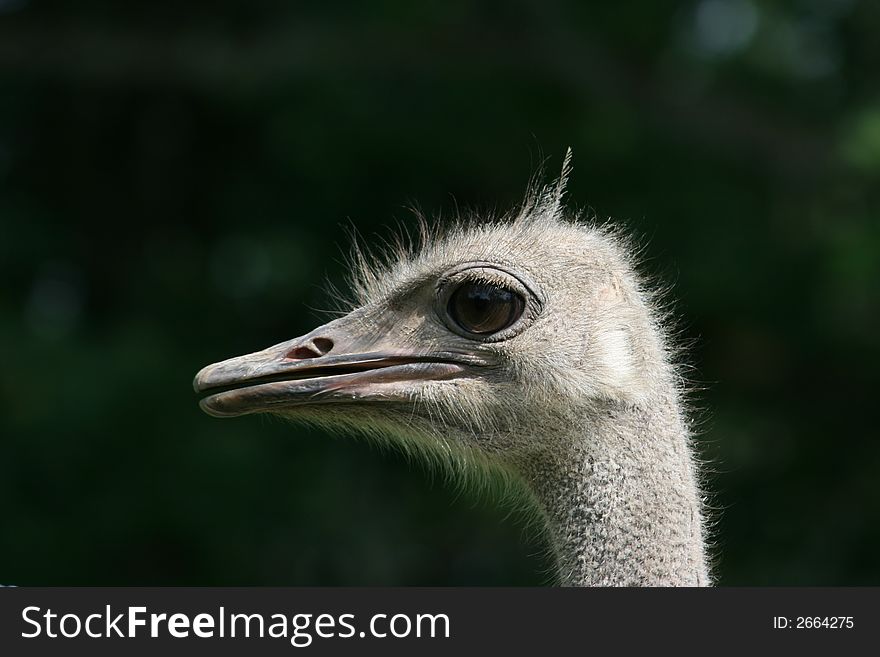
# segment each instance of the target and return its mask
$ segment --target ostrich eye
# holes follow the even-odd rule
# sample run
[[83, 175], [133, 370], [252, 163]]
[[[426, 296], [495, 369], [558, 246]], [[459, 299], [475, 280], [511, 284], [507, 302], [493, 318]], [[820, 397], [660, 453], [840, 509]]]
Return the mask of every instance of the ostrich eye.
[[451, 318], [466, 332], [482, 336], [493, 334], [511, 326], [524, 313], [525, 301], [519, 294], [499, 286], [476, 282], [464, 282], [449, 296], [448, 311]]

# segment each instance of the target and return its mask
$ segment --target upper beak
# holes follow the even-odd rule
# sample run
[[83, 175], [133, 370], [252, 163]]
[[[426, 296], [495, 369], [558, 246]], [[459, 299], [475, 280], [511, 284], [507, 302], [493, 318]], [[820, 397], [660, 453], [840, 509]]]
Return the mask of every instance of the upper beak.
[[345, 322], [350, 316], [330, 323], [306, 335], [257, 352], [233, 358], [207, 366], [196, 375], [193, 385], [197, 393], [208, 393], [200, 402], [201, 409], [214, 417], [227, 417], [257, 412], [278, 411], [288, 407], [371, 398], [400, 398], [399, 387], [396, 396], [386, 384], [413, 381], [449, 379], [462, 374], [469, 365], [481, 364], [472, 356], [459, 353], [444, 353], [420, 351], [393, 345], [378, 330], [371, 336], [364, 336], [361, 328], [355, 335], [348, 328], [355, 322]]

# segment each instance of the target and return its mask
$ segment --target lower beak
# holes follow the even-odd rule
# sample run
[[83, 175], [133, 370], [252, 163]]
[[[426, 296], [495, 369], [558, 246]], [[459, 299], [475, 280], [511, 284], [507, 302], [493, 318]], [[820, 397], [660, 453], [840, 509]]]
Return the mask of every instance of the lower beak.
[[195, 391], [206, 395], [200, 402], [201, 409], [214, 417], [228, 417], [260, 412], [281, 411], [291, 407], [372, 399], [407, 400], [407, 382], [444, 380], [460, 376], [469, 364], [461, 355], [408, 353], [388, 350], [359, 353], [336, 353], [298, 358], [304, 338], [279, 344], [265, 350], [219, 362], [203, 368], [194, 379]]

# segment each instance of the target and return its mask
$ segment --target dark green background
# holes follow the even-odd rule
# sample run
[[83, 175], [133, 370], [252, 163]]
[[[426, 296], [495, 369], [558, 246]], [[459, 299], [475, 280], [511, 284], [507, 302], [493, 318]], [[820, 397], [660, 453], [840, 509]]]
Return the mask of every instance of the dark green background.
[[880, 5], [874, 0], [542, 2], [384, 1], [353, 3], [257, 1], [212, 3], [0, 0], [0, 584], [527, 584], [547, 580], [541, 541], [494, 503], [459, 493], [396, 454], [263, 418], [218, 421], [200, 413], [189, 383], [201, 365], [300, 335], [326, 318], [322, 279], [341, 280], [348, 221], [372, 242], [415, 201], [430, 215], [454, 213], [457, 206], [505, 209], [519, 202], [531, 174], [546, 156], [555, 172], [568, 145], [575, 151], [569, 202], [622, 221], [648, 240], [647, 268], [673, 284], [698, 381], [704, 382], [701, 447], [712, 463], [719, 582], [723, 584], [880, 584], [880, 443], [876, 426], [880, 260]]

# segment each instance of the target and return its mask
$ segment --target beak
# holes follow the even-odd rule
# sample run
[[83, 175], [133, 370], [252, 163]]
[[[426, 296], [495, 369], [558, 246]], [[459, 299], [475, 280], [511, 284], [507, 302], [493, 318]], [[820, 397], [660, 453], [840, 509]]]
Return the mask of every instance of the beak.
[[377, 327], [372, 331], [364, 331], [364, 323], [349, 315], [322, 326], [306, 335], [257, 352], [233, 358], [207, 366], [196, 375], [193, 383], [195, 392], [206, 395], [200, 402], [201, 409], [214, 417], [228, 417], [260, 412], [278, 412], [289, 408], [328, 403], [355, 402], [369, 399], [411, 401], [413, 387], [405, 384], [420, 381], [439, 381], [463, 376], [468, 367], [483, 364], [471, 354], [428, 352], [389, 345], [387, 327]]

